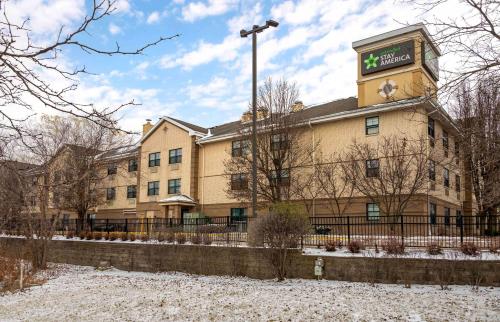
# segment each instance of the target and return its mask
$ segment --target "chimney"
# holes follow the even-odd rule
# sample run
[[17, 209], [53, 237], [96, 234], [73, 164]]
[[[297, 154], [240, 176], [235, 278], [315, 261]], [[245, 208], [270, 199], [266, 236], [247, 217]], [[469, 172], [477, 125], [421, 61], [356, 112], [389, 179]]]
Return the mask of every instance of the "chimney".
[[266, 118], [268, 115], [268, 109], [264, 108], [265, 107], [261, 107], [257, 109], [257, 119], [260, 120]]
[[252, 120], [252, 113], [249, 111], [247, 111], [243, 113], [241, 118], [241, 122], [243, 123], [248, 122]]
[[146, 119], [146, 123], [144, 124], [143, 125], [143, 136], [145, 136], [153, 127], [152, 123], [151, 125], [151, 121], [150, 119]]
[[293, 105], [292, 106], [291, 110], [293, 113], [296, 112], [300, 111], [304, 109], [304, 105], [302, 101], [295, 101]]

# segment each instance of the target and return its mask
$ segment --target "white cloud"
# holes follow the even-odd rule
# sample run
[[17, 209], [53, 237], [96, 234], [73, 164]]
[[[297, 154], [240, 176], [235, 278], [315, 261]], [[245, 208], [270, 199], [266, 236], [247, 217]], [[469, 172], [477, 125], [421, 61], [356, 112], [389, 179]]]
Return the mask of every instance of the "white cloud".
[[243, 44], [241, 38], [236, 36], [227, 36], [221, 43], [215, 44], [201, 41], [196, 49], [187, 53], [180, 57], [174, 58], [170, 55], [165, 56], [161, 59], [160, 64], [163, 68], [172, 68], [180, 65], [183, 69], [189, 70], [196, 66], [197, 66], [209, 63], [215, 60], [221, 62], [226, 62], [234, 60], [238, 55], [238, 50]]
[[158, 11], [154, 11], [148, 16], [147, 21], [148, 24], [152, 24], [158, 22], [160, 19], [160, 13]]
[[[282, 3], [271, 8], [271, 17], [279, 21], [293, 25], [309, 23], [321, 12], [322, 12], [327, 5], [333, 2], [330, 0], [307, 0], [303, 1], [298, 1], [296, 4], [292, 1], [286, 1]], [[343, 6], [347, 6], [349, 5], [346, 0]], [[338, 15], [333, 16], [338, 18]]]
[[118, 34], [122, 32], [122, 29], [118, 26], [113, 23], [110, 23], [108, 29], [111, 34], [114, 35]]
[[113, 6], [115, 14], [116, 13], [126, 13], [130, 12], [131, 8], [131, 6], [129, 0], [116, 0], [116, 1]]
[[235, 0], [209, 0], [206, 2], [202, 2], [200, 1], [196, 2], [192, 2], [185, 6], [182, 10], [182, 15], [184, 20], [191, 22], [210, 16], [220, 15], [225, 13], [236, 7], [239, 1]]

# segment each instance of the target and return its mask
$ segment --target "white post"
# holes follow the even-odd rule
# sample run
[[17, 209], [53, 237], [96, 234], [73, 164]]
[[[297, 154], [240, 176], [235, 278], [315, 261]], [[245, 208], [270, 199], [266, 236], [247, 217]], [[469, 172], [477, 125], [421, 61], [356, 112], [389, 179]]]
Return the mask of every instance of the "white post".
[[22, 258], [20, 261], [20, 278], [19, 282], [20, 286], [20, 290], [23, 290], [23, 277], [24, 273], [23, 275], [24, 263]]

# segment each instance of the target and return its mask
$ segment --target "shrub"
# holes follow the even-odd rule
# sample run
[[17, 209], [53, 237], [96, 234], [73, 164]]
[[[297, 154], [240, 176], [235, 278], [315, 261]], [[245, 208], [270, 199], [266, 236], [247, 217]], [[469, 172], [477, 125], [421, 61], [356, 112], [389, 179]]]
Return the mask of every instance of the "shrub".
[[195, 234], [191, 236], [190, 240], [192, 244], [197, 245], [201, 244], [202, 240], [201, 235], [197, 234]]
[[109, 237], [109, 233], [104, 233], [104, 235], [103, 236], [105, 240], [109, 240], [110, 236]]
[[165, 241], [165, 237], [163, 233], [160, 232], [158, 235], [158, 242], [161, 242]]
[[364, 246], [362, 241], [360, 240], [353, 240], [348, 243], [347, 247], [350, 253], [360, 253], [360, 251], [364, 249]]
[[129, 236], [130, 241], [135, 241], [136, 239], [136, 235], [134, 233], [130, 233]]
[[500, 247], [496, 245], [490, 245], [488, 249], [489, 249], [489, 251], [493, 254], [498, 254], [500, 251]]
[[205, 233], [202, 237], [202, 241], [204, 245], [211, 245], [212, 243], [212, 241], [210, 235], [206, 234]]
[[85, 239], [89, 240], [93, 239], [93, 233], [89, 231], [90, 232], [86, 232], [85, 237]]
[[297, 247], [301, 238], [312, 230], [307, 214], [303, 210], [303, 208], [295, 204], [282, 202], [273, 204], [268, 215], [258, 217], [252, 226], [254, 226], [253, 231], [249, 232], [255, 235], [250, 237], [253, 239], [256, 245], [263, 244], [269, 247], [271, 250], [265, 253], [274, 270], [275, 277], [282, 282], [286, 276], [288, 263], [288, 255], [289, 249]]
[[335, 244], [336, 248], [341, 248], [343, 247], [343, 243], [341, 239], [337, 239], [336, 241], [335, 239]]
[[86, 238], [86, 232], [82, 231], [79, 233], [79, 238], [82, 240]]
[[176, 236], [176, 240], [178, 244], [185, 244], [186, 242], [186, 237], [185, 235], [181, 233], [182, 234], [177, 234]]
[[393, 237], [392, 237], [387, 240], [383, 246], [383, 250], [384, 250], [388, 253], [386, 254], [395, 255], [399, 255], [404, 254], [405, 250], [405, 248], [404, 243], [397, 238]]
[[142, 242], [146, 242], [149, 241], [149, 236], [146, 234], [142, 234], [140, 238]]
[[93, 238], [96, 240], [101, 240], [102, 238], [102, 233], [100, 232], [96, 232], [93, 234]]
[[118, 235], [116, 232], [113, 232], [109, 233], [109, 239], [110, 241], [114, 241], [114, 240], [118, 239], [119, 236]]
[[463, 254], [471, 256], [475, 256], [479, 255], [479, 251], [476, 245], [472, 242], [465, 242], [467, 243], [463, 243], [461, 247], [461, 250]]
[[74, 235], [74, 231], [68, 231], [66, 234], [66, 239], [70, 239], [74, 238], [75, 234]]
[[123, 241], [127, 241], [128, 239], [128, 234], [126, 232], [122, 232], [120, 235], [120, 239]]
[[333, 252], [336, 251], [336, 247], [335, 242], [327, 241], [325, 244], [325, 250], [329, 252]]
[[433, 242], [434, 243], [430, 243], [427, 247], [427, 253], [430, 255], [437, 255], [442, 254], [442, 250], [441, 246], [437, 243]]
[[166, 240], [168, 243], [172, 243], [174, 242], [176, 238], [175, 237], [175, 233], [173, 232], [168, 232], [166, 235]]

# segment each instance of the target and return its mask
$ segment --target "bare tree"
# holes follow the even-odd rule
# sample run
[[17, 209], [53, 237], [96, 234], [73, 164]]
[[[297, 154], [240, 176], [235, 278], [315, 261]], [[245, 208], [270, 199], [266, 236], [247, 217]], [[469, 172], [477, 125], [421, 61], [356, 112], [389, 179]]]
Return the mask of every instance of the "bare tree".
[[292, 204], [285, 202], [273, 204], [269, 215], [259, 217], [255, 223], [253, 228], [263, 242], [270, 250], [266, 253], [269, 260], [275, 271], [275, 275], [279, 281], [283, 281], [287, 274], [287, 268], [289, 264], [289, 259], [288, 255], [291, 248], [297, 248], [302, 237], [310, 232], [311, 226], [308, 219], [307, 214], [303, 212], [297, 204]]
[[[0, 7], [1, 14], [0, 23], [0, 115], [2, 119], [0, 125], [1, 139], [5, 140], [15, 136], [22, 138], [27, 135], [26, 123], [33, 112], [33, 105], [41, 106], [43, 113], [57, 112], [89, 120], [94, 123], [107, 128], [116, 128], [117, 124], [113, 113], [126, 106], [135, 104], [133, 100], [121, 105], [99, 108], [90, 103], [84, 103], [76, 101], [73, 94], [79, 84], [77, 76], [89, 73], [85, 67], [72, 68], [59, 63], [59, 56], [66, 50], [75, 48], [86, 53], [109, 56], [122, 55], [140, 55], [147, 49], [164, 41], [179, 36], [162, 37], [131, 50], [123, 50], [117, 43], [115, 48], [107, 49], [98, 48], [84, 40], [84, 36], [89, 34], [89, 29], [113, 13], [115, 6], [115, 0], [93, 0], [88, 14], [77, 26], [72, 29], [61, 26], [57, 38], [51, 41], [37, 41], [29, 27], [29, 19], [22, 22], [13, 22], [9, 17], [10, 1], [0, 0]], [[53, 76], [62, 79], [58, 86], [53, 80]], [[18, 115], [29, 115], [24, 117]]]
[[465, 163], [466, 175], [470, 177], [480, 216], [488, 221], [488, 229], [492, 232], [497, 231], [496, 219], [500, 205], [500, 91], [498, 85], [500, 81], [500, 76], [497, 75], [480, 81], [479, 85], [474, 89], [467, 83], [463, 83], [456, 96], [457, 102], [453, 110], [461, 136], [457, 137], [459, 141], [460, 152]]
[[381, 212], [386, 215], [392, 216], [395, 221], [398, 216], [403, 214], [410, 200], [418, 193], [423, 191], [428, 182], [429, 156], [427, 149], [427, 142], [425, 138], [410, 141], [405, 138], [395, 137], [381, 137], [376, 145], [354, 142], [348, 149], [344, 158], [346, 162], [341, 164], [346, 176], [352, 183], [357, 191], [379, 205]]
[[[273, 81], [269, 78], [263, 86], [259, 88], [257, 102], [259, 107], [257, 141], [257, 189], [256, 193], [261, 205], [271, 204], [277, 202], [291, 200], [295, 197], [302, 184], [298, 174], [311, 166], [313, 153], [318, 144], [304, 136], [307, 130], [306, 124], [303, 123], [295, 109], [298, 96], [298, 91], [295, 85], [285, 80]], [[235, 154], [233, 149], [231, 157], [225, 163], [225, 173], [230, 179], [226, 192], [231, 197], [243, 201], [250, 201], [252, 196], [251, 181], [252, 157], [250, 153], [251, 122], [243, 122], [237, 142], [240, 147]]]
[[453, 1], [449, 0], [421, 0], [411, 1], [403, 0], [409, 4], [423, 10], [425, 16], [433, 16], [429, 19], [424, 19], [424, 23], [428, 26], [436, 44], [442, 48], [444, 53], [457, 59], [452, 69], [443, 70], [444, 81], [440, 93], [452, 96], [458, 89], [463, 81], [467, 80], [471, 82], [471, 86], [476, 87], [478, 80], [500, 74], [500, 16], [500, 2], [493, 0], [460, 0], [453, 3], [466, 8], [470, 11], [463, 16], [443, 18], [442, 14], [438, 15], [432, 14]]
[[318, 164], [317, 177], [318, 186], [321, 193], [326, 199], [331, 214], [335, 216], [343, 216], [346, 210], [349, 206], [352, 199], [355, 188], [354, 180], [349, 180], [342, 165], [344, 161], [339, 155], [333, 154], [323, 160]]

